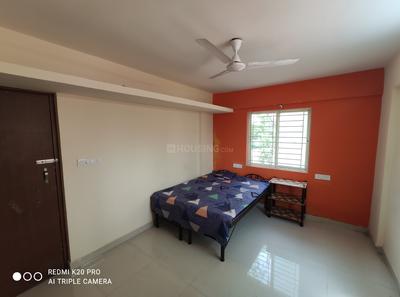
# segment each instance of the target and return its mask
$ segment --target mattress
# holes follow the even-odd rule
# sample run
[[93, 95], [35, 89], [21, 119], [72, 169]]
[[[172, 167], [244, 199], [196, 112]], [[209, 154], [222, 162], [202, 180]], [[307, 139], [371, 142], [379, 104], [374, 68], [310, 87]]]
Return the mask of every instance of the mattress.
[[228, 171], [215, 171], [210, 173], [154, 193], [151, 197], [151, 208], [153, 212], [166, 219], [174, 222], [189, 230], [210, 236], [219, 242], [220, 244], [225, 245], [229, 239], [229, 229], [235, 224], [235, 219], [251, 205], [269, 186], [269, 182], [251, 179]]

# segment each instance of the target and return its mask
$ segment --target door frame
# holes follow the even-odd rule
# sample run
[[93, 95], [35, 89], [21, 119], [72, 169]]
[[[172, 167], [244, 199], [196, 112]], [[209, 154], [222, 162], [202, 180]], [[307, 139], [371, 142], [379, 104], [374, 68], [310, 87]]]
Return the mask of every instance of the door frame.
[[58, 194], [58, 200], [60, 219], [60, 227], [62, 238], [63, 253], [64, 263], [65, 268], [70, 268], [70, 249], [69, 242], [68, 225], [66, 208], [65, 195], [63, 173], [63, 166], [61, 150], [61, 144], [59, 124], [58, 114], [57, 99], [56, 94], [49, 93], [50, 109], [50, 113], [52, 125], [52, 131], [54, 151], [57, 159], [60, 161], [56, 163], [56, 175], [58, 187], [57, 186]]
[[31, 90], [27, 90], [23, 89], [0, 86], [0, 89], [23, 93], [34, 94], [38, 94], [45, 95], [48, 97], [50, 109], [51, 132], [54, 154], [54, 158], [57, 158], [59, 160], [55, 164], [56, 177], [57, 189], [57, 194], [59, 217], [59, 222], [62, 241], [63, 264], [64, 268], [70, 268], [70, 251], [67, 218], [63, 174], [62, 157], [61, 152], [60, 135], [58, 115], [57, 108], [57, 98], [56, 94]]

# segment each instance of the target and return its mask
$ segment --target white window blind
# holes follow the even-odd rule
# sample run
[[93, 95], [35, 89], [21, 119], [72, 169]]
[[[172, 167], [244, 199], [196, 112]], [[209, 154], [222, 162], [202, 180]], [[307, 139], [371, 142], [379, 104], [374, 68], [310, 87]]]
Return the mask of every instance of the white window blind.
[[300, 110], [283, 110], [267, 112], [253, 112], [249, 114], [248, 161], [248, 166], [261, 166], [280, 169], [307, 171], [308, 164], [309, 133], [310, 113], [309, 109]]

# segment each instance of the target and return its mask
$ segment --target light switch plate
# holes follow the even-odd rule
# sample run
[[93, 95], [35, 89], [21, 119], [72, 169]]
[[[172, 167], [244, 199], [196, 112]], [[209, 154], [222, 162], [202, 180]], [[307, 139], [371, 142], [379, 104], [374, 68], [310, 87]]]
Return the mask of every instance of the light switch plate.
[[96, 159], [91, 159], [81, 158], [83, 159], [78, 159], [77, 162], [77, 167], [85, 167], [97, 164], [98, 162], [98, 160]]
[[331, 180], [331, 176], [330, 175], [322, 174], [315, 174], [315, 179], [318, 180], [330, 181]]
[[243, 168], [243, 165], [239, 163], [233, 163], [233, 168]]

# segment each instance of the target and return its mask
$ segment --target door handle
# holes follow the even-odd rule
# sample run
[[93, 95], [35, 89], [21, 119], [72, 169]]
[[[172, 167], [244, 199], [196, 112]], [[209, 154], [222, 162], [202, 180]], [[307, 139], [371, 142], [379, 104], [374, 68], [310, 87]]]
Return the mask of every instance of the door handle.
[[48, 164], [57, 163], [58, 161], [58, 159], [57, 158], [53, 158], [51, 159], [47, 159], [37, 160], [34, 162], [38, 165]]
[[46, 184], [50, 183], [49, 182], [49, 173], [47, 168], [44, 168], [43, 171], [43, 179]]

